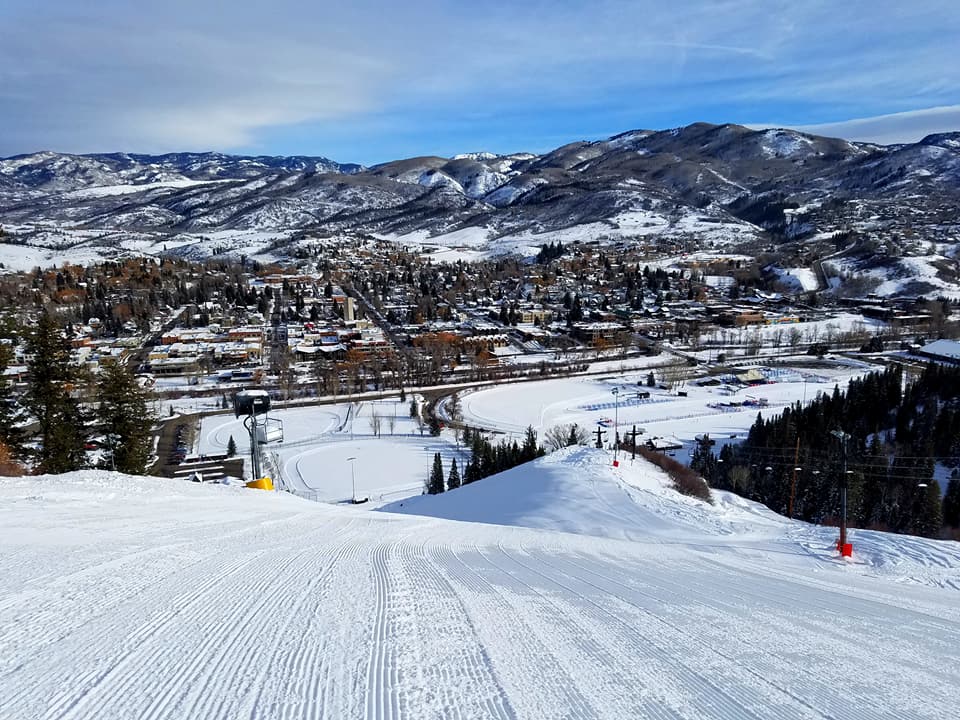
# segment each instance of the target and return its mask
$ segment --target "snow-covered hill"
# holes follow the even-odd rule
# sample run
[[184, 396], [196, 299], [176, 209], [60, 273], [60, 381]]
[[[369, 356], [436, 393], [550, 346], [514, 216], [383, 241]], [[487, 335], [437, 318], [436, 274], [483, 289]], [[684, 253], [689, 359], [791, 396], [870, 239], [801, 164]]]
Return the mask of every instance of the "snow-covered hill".
[[589, 448], [570, 447], [454, 491], [435, 496], [422, 495], [385, 505], [382, 511], [435, 517], [463, 521], [499, 524], [646, 542], [674, 542], [716, 536], [765, 532], [766, 537], [785, 534], [783, 519], [759, 505], [744, 502], [727, 493], [715, 493], [717, 502], [713, 505], [682, 495], [671, 489], [671, 481], [664, 471], [641, 459], [631, 461], [628, 454], [621, 454], [619, 467], [613, 468], [610, 453]]
[[[0, 481], [0, 706], [9, 718], [608, 718], [951, 718], [958, 702], [960, 618], [956, 590], [913, 581], [890, 563], [886, 578], [834, 559], [823, 547], [830, 541], [731, 497], [721, 497], [713, 509], [670, 494], [656, 474], [638, 466], [614, 471], [603, 453], [575, 450], [412, 506], [454, 516], [473, 504], [477, 523], [376, 512], [312, 503], [282, 494], [94, 472]], [[941, 564], [940, 577], [955, 576], [960, 563], [953, 545], [885, 536], [890, 542], [874, 551], [893, 558], [906, 548], [917, 563]]]
[[857, 550], [855, 561], [833, 564], [837, 530], [789, 520], [760, 504], [725, 491], [712, 491], [712, 505], [676, 492], [667, 473], [642, 459], [631, 460], [628, 453], [621, 453], [618, 467], [613, 467], [609, 452], [574, 446], [459, 489], [436, 496], [422, 495], [382, 506], [381, 511], [540, 529], [648, 543], [683, 544], [691, 547], [728, 546], [734, 556], [743, 548], [755, 547], [758, 552], [780, 555], [777, 564], [784, 564], [783, 557], [792, 556], [800, 572], [824, 572], [824, 565], [842, 572], [893, 578], [896, 582], [925, 584], [960, 591], [960, 543], [933, 541], [916, 537], [861, 530], [850, 531]]

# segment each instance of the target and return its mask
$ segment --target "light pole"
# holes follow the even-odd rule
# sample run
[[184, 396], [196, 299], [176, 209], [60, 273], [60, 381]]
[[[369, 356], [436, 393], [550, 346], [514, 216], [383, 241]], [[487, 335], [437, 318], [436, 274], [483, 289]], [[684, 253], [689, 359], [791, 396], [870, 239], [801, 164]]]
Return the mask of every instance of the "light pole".
[[619, 391], [620, 393], [619, 387], [614, 387], [611, 391], [615, 398], [615, 413], [614, 430], [615, 434], [614, 443], [615, 451], [614, 466], [618, 465], [619, 436], [618, 425]]
[[794, 466], [793, 471], [789, 501], [788, 512], [788, 517], [793, 520], [794, 514], [794, 504], [796, 492], [797, 473], [803, 469], [798, 466]]
[[356, 484], [355, 479], [354, 462], [357, 458], [352, 456], [347, 458], [347, 461], [350, 462], [351, 469], [352, 491], [352, 503], [355, 504], [357, 503], [356, 496]]
[[838, 549], [842, 555], [847, 555], [847, 493], [848, 481], [847, 458], [847, 441], [850, 436], [849, 434], [840, 430], [835, 430], [830, 433], [841, 441], [841, 445], [843, 468], [840, 484], [841, 496], [841, 518], [840, 535], [838, 543]]

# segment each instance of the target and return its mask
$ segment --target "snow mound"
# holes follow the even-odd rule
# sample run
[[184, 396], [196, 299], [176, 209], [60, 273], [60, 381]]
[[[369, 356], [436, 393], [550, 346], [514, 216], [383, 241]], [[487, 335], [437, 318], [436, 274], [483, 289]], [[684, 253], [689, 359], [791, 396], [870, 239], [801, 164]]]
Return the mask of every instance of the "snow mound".
[[535, 461], [436, 496], [423, 495], [381, 506], [382, 512], [427, 516], [441, 519], [555, 531], [634, 542], [679, 545], [711, 553], [746, 555], [765, 563], [776, 557], [777, 565], [792, 566], [803, 572], [837, 566], [861, 575], [878, 576], [894, 582], [960, 590], [960, 543], [856, 529], [849, 531], [855, 550], [853, 561], [839, 561], [834, 548], [837, 529], [790, 520], [759, 504], [729, 492], [712, 490], [712, 505], [676, 492], [668, 475], [648, 461], [622, 454], [619, 467], [612, 467], [612, 455], [607, 451], [572, 446]]
[[619, 467], [613, 467], [610, 452], [571, 446], [534, 461], [438, 496], [420, 496], [382, 506], [381, 511], [435, 517], [444, 519], [553, 530], [593, 536], [643, 541], [673, 541], [710, 536], [748, 535], [782, 528], [783, 520], [762, 506], [721, 492], [715, 505], [682, 495], [672, 489], [670, 478], [660, 469], [641, 458], [631, 461], [628, 455], [622, 454]]

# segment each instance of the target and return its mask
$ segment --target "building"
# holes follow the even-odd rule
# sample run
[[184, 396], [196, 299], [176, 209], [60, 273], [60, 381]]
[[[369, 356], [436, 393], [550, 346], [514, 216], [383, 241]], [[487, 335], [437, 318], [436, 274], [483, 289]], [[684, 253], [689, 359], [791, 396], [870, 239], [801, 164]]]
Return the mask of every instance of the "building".
[[918, 350], [916, 354], [935, 360], [955, 364], [960, 364], [960, 342], [942, 339], [932, 342], [925, 345]]

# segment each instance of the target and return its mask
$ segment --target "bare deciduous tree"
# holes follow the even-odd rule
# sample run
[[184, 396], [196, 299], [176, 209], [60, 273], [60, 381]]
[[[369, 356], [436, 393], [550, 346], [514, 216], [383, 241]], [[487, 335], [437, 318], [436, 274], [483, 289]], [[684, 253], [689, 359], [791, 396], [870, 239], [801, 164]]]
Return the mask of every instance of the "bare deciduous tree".
[[547, 450], [551, 452], [573, 445], [588, 445], [590, 438], [588, 431], [584, 428], [575, 423], [571, 424], [563, 424], [555, 426], [546, 431], [544, 435], [544, 443]]

